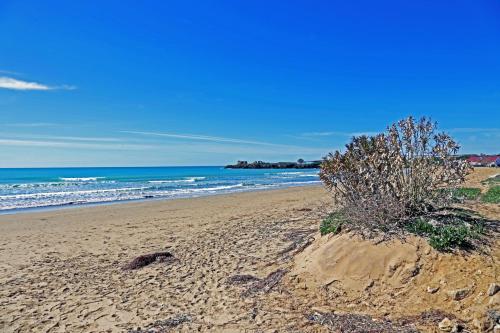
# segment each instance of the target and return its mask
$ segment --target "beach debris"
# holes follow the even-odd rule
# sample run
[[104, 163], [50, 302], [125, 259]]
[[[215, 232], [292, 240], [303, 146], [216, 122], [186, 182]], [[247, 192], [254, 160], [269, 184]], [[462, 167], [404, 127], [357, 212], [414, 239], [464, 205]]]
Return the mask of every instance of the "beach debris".
[[494, 310], [492, 309], [487, 311], [487, 316], [495, 323], [500, 324], [500, 310]]
[[285, 235], [286, 239], [292, 243], [283, 250], [278, 253], [280, 256], [284, 256], [291, 259], [292, 256], [301, 252], [314, 241], [314, 237], [310, 236], [316, 232], [316, 230], [306, 229], [300, 229], [291, 231]]
[[176, 259], [170, 252], [157, 252], [154, 253], [143, 255], [137, 257], [128, 264], [123, 267], [124, 270], [136, 270], [156, 262], [169, 263]]
[[375, 281], [371, 279], [370, 279], [366, 285], [365, 284], [364, 290], [367, 291], [373, 287], [375, 283]]
[[472, 322], [472, 326], [479, 332], [489, 332], [493, 331], [494, 333], [494, 329], [495, 325], [499, 326], [500, 324], [500, 311], [492, 310], [488, 310], [484, 315], [480, 315], [475, 318]]
[[500, 293], [496, 293], [495, 295], [491, 296], [488, 302], [489, 305], [495, 307], [500, 306]]
[[246, 284], [251, 282], [260, 281], [260, 279], [254, 276], [250, 275], [234, 275], [227, 279], [227, 283], [233, 285], [241, 285]]
[[242, 293], [242, 297], [247, 297], [260, 292], [269, 293], [281, 280], [288, 271], [284, 269], [279, 269], [269, 274], [266, 278], [257, 281], [253, 283]]
[[488, 296], [492, 296], [496, 294], [499, 290], [500, 292], [500, 284], [495, 283], [491, 283], [489, 286], [488, 290], [487, 292]]
[[327, 327], [330, 331], [337, 332], [363, 333], [367, 332], [378, 333], [385, 333], [389, 332], [396, 333], [416, 333], [419, 331], [411, 325], [399, 325], [383, 319], [374, 319], [367, 315], [354, 314], [350, 313], [344, 314], [314, 312], [306, 316], [307, 319], [312, 322]]
[[462, 288], [464, 289], [460, 289], [448, 291], [448, 296], [450, 296], [453, 300], [458, 301], [459, 301], [465, 298], [469, 295], [470, 291], [470, 289], [466, 288]]
[[428, 286], [427, 288], [427, 292], [433, 294], [437, 292], [440, 288], [439, 286], [435, 286], [435, 287]]
[[459, 325], [450, 319], [446, 317], [440, 323], [439, 321], [438, 327], [440, 331], [453, 333], [455, 332], [459, 332]]
[[457, 324], [459, 328], [464, 326], [464, 323], [458, 319], [455, 315], [445, 312], [441, 310], [432, 309], [432, 310], [425, 311], [417, 315], [404, 317], [399, 319], [398, 322], [401, 325], [407, 325], [412, 324], [416, 325], [416, 324], [428, 326], [438, 326], [440, 322], [447, 318]]
[[128, 330], [128, 333], [163, 333], [170, 332], [171, 329], [181, 325], [182, 324], [187, 322], [191, 322], [192, 320], [191, 316], [186, 314], [182, 314], [163, 320], [158, 320], [144, 328], [145, 329], [139, 328], [131, 330]]

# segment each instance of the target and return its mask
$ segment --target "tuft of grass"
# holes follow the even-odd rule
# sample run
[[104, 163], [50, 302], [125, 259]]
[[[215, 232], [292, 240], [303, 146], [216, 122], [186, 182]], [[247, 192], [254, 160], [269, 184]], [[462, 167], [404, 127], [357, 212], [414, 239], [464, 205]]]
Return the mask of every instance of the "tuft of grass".
[[481, 182], [483, 184], [489, 184], [494, 185], [500, 183], [500, 174], [499, 174], [492, 177], [490, 177], [486, 179]]
[[500, 203], [500, 185], [496, 185], [489, 188], [489, 190], [482, 196], [481, 200], [486, 203]]
[[320, 231], [321, 235], [324, 235], [332, 233], [333, 234], [338, 234], [341, 230], [342, 226], [345, 222], [345, 218], [343, 214], [339, 212], [335, 212], [330, 214], [324, 219], [323, 220], [320, 225]]
[[452, 195], [453, 199], [458, 200], [474, 200], [478, 199], [481, 193], [481, 189], [479, 188], [457, 188], [452, 191]]
[[469, 246], [472, 240], [480, 237], [484, 232], [484, 227], [481, 223], [477, 223], [470, 225], [459, 219], [455, 220], [453, 224], [438, 224], [434, 225], [422, 218], [418, 218], [406, 225], [405, 227], [407, 231], [427, 238], [432, 247], [440, 251], [449, 251], [456, 248], [463, 248]]
[[434, 248], [440, 251], [448, 251], [454, 248], [462, 247], [470, 242], [467, 241], [471, 236], [470, 231], [468, 227], [464, 225], [460, 225], [458, 226], [443, 226], [435, 229], [433, 233], [429, 236], [429, 244]]
[[424, 219], [422, 218], [418, 218], [414, 221], [406, 225], [406, 229], [411, 233], [412, 233], [416, 234], [420, 236], [424, 236], [432, 234], [435, 232], [435, 227], [430, 223]]

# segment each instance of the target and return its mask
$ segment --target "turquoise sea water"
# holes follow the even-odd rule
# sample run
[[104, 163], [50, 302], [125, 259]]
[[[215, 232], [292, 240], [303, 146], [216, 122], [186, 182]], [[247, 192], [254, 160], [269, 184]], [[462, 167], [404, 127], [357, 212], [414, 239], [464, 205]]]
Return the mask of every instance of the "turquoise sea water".
[[193, 197], [216, 194], [268, 189], [315, 184], [319, 183], [318, 170], [310, 169], [306, 170], [288, 169], [275, 170], [265, 169], [255, 170], [233, 169], [226, 169], [213, 167], [172, 167], [66, 168], [0, 169], [0, 212], [15, 212], [27, 209], [76, 205], [94, 204], [119, 201]]

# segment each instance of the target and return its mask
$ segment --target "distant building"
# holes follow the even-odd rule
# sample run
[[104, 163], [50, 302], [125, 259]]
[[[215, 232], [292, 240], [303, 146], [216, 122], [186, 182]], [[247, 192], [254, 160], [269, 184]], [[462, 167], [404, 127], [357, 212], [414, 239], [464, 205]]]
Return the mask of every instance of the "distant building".
[[467, 161], [473, 166], [490, 167], [496, 167], [494, 166], [500, 167], [500, 156], [494, 155], [482, 155], [476, 156], [478, 155], [474, 156], [467, 157]]

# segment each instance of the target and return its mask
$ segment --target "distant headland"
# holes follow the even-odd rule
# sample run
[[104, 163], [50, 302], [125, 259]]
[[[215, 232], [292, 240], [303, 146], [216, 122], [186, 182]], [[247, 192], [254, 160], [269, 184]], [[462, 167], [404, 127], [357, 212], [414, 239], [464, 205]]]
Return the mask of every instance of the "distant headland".
[[321, 162], [323, 161], [305, 161], [300, 159], [296, 162], [271, 162], [255, 161], [250, 163], [246, 161], [239, 161], [235, 164], [231, 165], [226, 165], [225, 168], [232, 169], [307, 169], [320, 168]]

